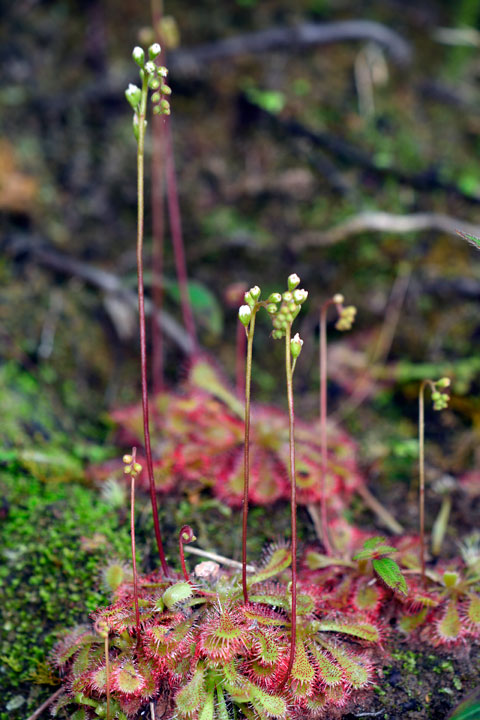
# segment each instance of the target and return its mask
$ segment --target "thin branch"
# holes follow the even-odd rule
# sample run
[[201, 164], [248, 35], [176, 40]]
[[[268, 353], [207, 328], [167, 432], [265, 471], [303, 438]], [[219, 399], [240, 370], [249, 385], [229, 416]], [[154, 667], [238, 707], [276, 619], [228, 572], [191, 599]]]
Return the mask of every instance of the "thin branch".
[[385, 507], [376, 499], [364, 483], [358, 487], [357, 491], [367, 505], [377, 516], [388, 529], [394, 534], [401, 535], [404, 531], [404, 529]]
[[[225, 557], [216, 553], [210, 552], [196, 547], [186, 546], [185, 551], [198, 556], [217, 562], [226, 566], [235, 568], [240, 569], [242, 568], [242, 563]], [[255, 572], [255, 567], [247, 564], [246, 567], [247, 571], [252, 573]]]
[[428, 212], [399, 215], [379, 211], [361, 213], [323, 232], [310, 232], [294, 239], [295, 248], [313, 246], [325, 247], [333, 245], [344, 240], [350, 236], [365, 232], [386, 232], [400, 234], [417, 231], [432, 230], [457, 236], [459, 231], [472, 235], [480, 235], [480, 226], [445, 214]]
[[37, 720], [41, 715], [60, 695], [65, 692], [65, 687], [62, 686], [54, 693], [40, 706], [34, 712], [27, 720]]
[[[23, 238], [14, 240], [7, 249], [8, 253], [14, 256], [28, 253], [41, 265], [64, 274], [79, 277], [89, 284], [109, 294], [116, 296], [131, 307], [136, 309], [138, 305], [137, 295], [126, 288], [124, 280], [120, 277], [110, 272], [92, 266], [62, 253], [39, 246], [43, 240], [37, 237], [28, 240]], [[191, 355], [194, 349], [191, 341], [183, 328], [167, 312], [161, 311], [156, 313], [158, 321], [166, 335], [187, 355]], [[151, 301], [145, 297], [145, 312], [147, 316], [151, 316], [153, 311]]]
[[361, 20], [349, 20], [329, 23], [300, 23], [291, 27], [279, 27], [235, 36], [190, 49], [174, 50], [169, 57], [171, 71], [179, 75], [194, 75], [205, 71], [205, 63], [228, 59], [244, 55], [265, 53], [275, 51], [289, 51], [321, 46], [341, 42], [370, 41], [379, 44], [389, 53], [392, 60], [400, 65], [408, 65], [412, 58], [411, 47], [398, 33], [377, 22]]

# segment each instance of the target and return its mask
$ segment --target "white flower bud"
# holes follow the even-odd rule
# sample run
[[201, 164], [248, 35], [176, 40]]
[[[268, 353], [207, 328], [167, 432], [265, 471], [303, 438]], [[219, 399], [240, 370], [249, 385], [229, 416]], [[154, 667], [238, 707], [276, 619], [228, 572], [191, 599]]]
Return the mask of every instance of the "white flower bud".
[[295, 289], [293, 293], [293, 297], [294, 301], [298, 304], [302, 304], [307, 299], [308, 295], [308, 291], [307, 291], [303, 289]]
[[282, 297], [280, 293], [272, 293], [269, 297], [267, 301], [269, 303], [280, 303], [282, 299]]
[[300, 281], [299, 277], [295, 272], [288, 277], [288, 288], [291, 292], [292, 291], [299, 285]]
[[154, 43], [149, 47], [148, 51], [150, 60], [154, 60], [161, 52], [161, 47], [159, 43]]
[[251, 309], [249, 305], [242, 305], [239, 309], [238, 316], [241, 323], [246, 327], [249, 325], [251, 319], [252, 313]]
[[141, 47], [137, 46], [133, 49], [132, 55], [133, 59], [142, 69], [145, 63], [145, 55], [144, 51]]
[[126, 98], [130, 105], [135, 110], [140, 102], [142, 93], [141, 89], [134, 84], [130, 83], [125, 93]]
[[253, 286], [249, 291], [251, 297], [256, 301], [259, 299], [261, 293], [261, 289], [257, 286]]
[[304, 341], [300, 337], [299, 333], [296, 334], [291, 340], [290, 346], [292, 358], [295, 359], [300, 355]]
[[340, 305], [344, 302], [344, 297], [342, 294], [338, 293], [334, 295], [332, 299], [335, 304]]

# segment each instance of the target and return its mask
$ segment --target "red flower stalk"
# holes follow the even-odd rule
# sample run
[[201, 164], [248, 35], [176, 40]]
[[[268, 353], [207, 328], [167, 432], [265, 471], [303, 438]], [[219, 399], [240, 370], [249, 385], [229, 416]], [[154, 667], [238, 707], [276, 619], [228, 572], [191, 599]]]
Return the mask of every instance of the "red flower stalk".
[[142, 399], [142, 406], [144, 437], [145, 447], [155, 534], [160, 560], [164, 574], [168, 577], [168, 569], [166, 563], [158, 517], [158, 512], [155, 488], [150, 437], [147, 370], [146, 334], [145, 323], [143, 264], [144, 207], [144, 157], [146, 114], [146, 109], [148, 90], [148, 75], [144, 73], [142, 85], [141, 101], [137, 117], [138, 121], [137, 164], [137, 263], [138, 297], [140, 336]]
[[188, 583], [192, 584], [186, 567], [184, 551], [184, 544], [194, 542], [196, 538], [191, 527], [188, 525], [184, 525], [181, 529], [179, 535], [179, 548], [180, 560], [183, 574], [185, 579]]

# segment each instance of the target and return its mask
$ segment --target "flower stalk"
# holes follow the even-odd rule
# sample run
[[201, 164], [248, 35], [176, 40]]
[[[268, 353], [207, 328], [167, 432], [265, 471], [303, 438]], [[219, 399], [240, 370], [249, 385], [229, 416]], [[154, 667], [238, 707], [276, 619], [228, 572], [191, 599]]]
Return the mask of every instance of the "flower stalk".
[[419, 513], [420, 535], [420, 546], [419, 550], [420, 558], [422, 583], [425, 588], [426, 585], [426, 569], [425, 546], [425, 390], [428, 386], [431, 390], [432, 396], [433, 406], [435, 410], [441, 410], [448, 406], [448, 394], [440, 391], [449, 387], [450, 383], [449, 378], [445, 377], [435, 382], [429, 379], [425, 379], [421, 383], [419, 391], [419, 418], [418, 422], [419, 444]]
[[[135, 110], [134, 119], [134, 132], [137, 139], [137, 245], [136, 249], [140, 338], [142, 401], [142, 408], [145, 450], [156, 542], [163, 573], [168, 577], [168, 568], [166, 562], [159, 522], [153, 467], [150, 436], [147, 367], [144, 286], [143, 258], [144, 216], [144, 162], [145, 146], [146, 112], [149, 84], [153, 80], [157, 81], [156, 77], [157, 67], [153, 61], [145, 63], [143, 49], [135, 48], [133, 56], [135, 61], [141, 66], [140, 75], [142, 82], [141, 90], [132, 85], [127, 92], [127, 99]], [[159, 114], [167, 114], [169, 110], [168, 102], [162, 100], [153, 108]]]
[[[245, 369], [245, 404], [244, 427], [244, 472], [243, 495], [242, 522], [242, 588], [244, 603], [248, 603], [247, 572], [247, 535], [248, 513], [248, 503], [250, 468], [250, 431], [251, 399], [251, 384], [253, 340], [255, 328], [255, 320], [257, 309], [257, 304], [254, 299], [250, 304], [241, 306], [239, 313], [239, 321], [244, 326], [247, 339], [247, 349]], [[245, 294], [251, 296], [251, 291]]]
[[355, 318], [356, 310], [355, 306], [343, 306], [344, 299], [342, 294], [336, 294], [321, 305], [320, 316], [320, 340], [319, 363], [320, 385], [320, 423], [321, 445], [321, 518], [322, 538], [326, 554], [331, 557], [333, 553], [328, 532], [328, 517], [326, 493], [326, 481], [328, 469], [327, 424], [327, 314], [330, 306], [335, 304], [338, 315], [336, 328], [341, 331], [349, 330]]

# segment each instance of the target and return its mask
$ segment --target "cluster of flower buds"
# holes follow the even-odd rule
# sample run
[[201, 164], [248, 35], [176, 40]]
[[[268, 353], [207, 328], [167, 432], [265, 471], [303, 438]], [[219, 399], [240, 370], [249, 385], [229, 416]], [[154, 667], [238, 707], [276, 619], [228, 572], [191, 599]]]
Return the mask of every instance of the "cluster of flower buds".
[[356, 317], [357, 310], [355, 306], [343, 306], [344, 298], [342, 294], [335, 294], [332, 299], [336, 306], [339, 317], [335, 325], [336, 329], [340, 331], [347, 331], [351, 329]]
[[444, 409], [448, 406], [449, 397], [448, 393], [441, 391], [447, 389], [450, 385], [450, 380], [447, 376], [442, 378], [433, 384], [435, 388], [432, 393], [433, 408], [438, 411]]
[[247, 291], [244, 296], [245, 304], [241, 305], [239, 309], [239, 318], [242, 324], [247, 328], [250, 322], [255, 305], [260, 301], [261, 290], [258, 286], [254, 286]]
[[[140, 77], [143, 83], [146, 77], [148, 81], [148, 87], [153, 91], [151, 98], [154, 105], [153, 112], [155, 114], [170, 115], [170, 104], [165, 96], [171, 95], [171, 89], [165, 82], [168, 72], [166, 67], [157, 65], [155, 61], [161, 52], [161, 48], [158, 43], [154, 43], [149, 47], [148, 52], [149, 59], [147, 60], [143, 49], [138, 46], [134, 48], [132, 55], [134, 60], [140, 68]], [[142, 90], [137, 86], [131, 83], [125, 93], [127, 100], [134, 111], [134, 131], [138, 140], [138, 119], [142, 97]]]
[[129, 454], [123, 455], [123, 461], [125, 466], [124, 469], [124, 473], [131, 476], [135, 478], [142, 470], [142, 465], [135, 461], [135, 457]]
[[[302, 305], [308, 297], [308, 292], [303, 289], [299, 289], [300, 278], [294, 273], [288, 277], [288, 290], [281, 295], [277, 293], [272, 294], [267, 302], [267, 310], [272, 316], [273, 325], [274, 329], [271, 336], [275, 339], [280, 339], [284, 337], [287, 327], [291, 325], [298, 314]], [[301, 349], [301, 344], [298, 352], [297, 357]], [[279, 308], [277, 303], [281, 303]]]

